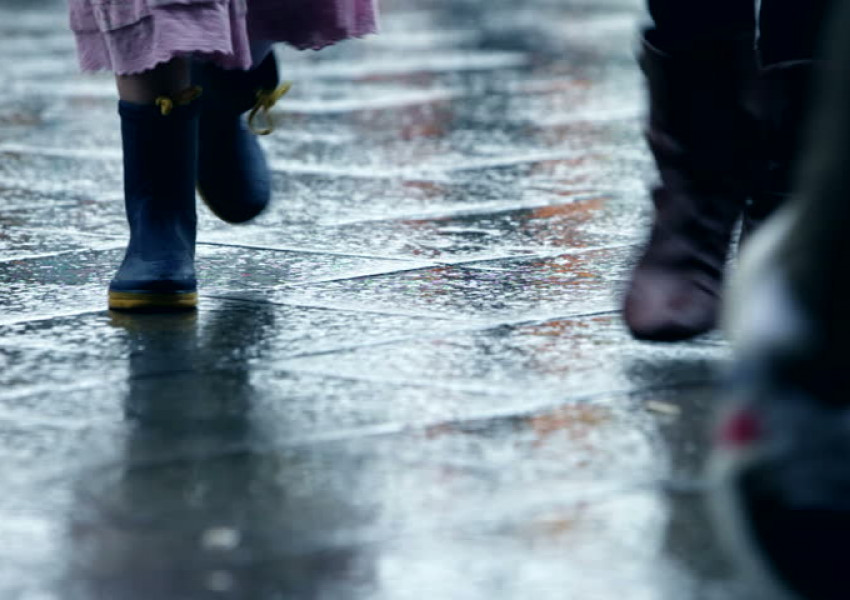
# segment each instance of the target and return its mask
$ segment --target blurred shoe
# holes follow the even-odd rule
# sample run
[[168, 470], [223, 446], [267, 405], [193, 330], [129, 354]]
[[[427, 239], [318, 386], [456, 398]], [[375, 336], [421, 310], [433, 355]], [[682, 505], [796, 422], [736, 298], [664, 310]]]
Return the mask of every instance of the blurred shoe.
[[671, 55], [661, 52], [644, 37], [639, 61], [648, 85], [650, 109], [646, 136], [658, 169], [661, 183], [652, 191], [655, 211], [649, 240], [633, 271], [624, 302], [624, 318], [632, 334], [639, 339], [661, 341], [685, 340], [715, 328], [727, 257], [735, 225], [742, 212], [750, 186], [756, 137], [755, 120], [744, 104], [756, 72], [752, 39], [731, 40]]
[[850, 405], [847, 401], [850, 379], [840, 357], [819, 354], [820, 339], [803, 301], [795, 295], [776, 257], [778, 244], [793, 230], [794, 216], [787, 209], [755, 235], [747, 249], [730, 296], [727, 327], [737, 349], [725, 401], [730, 405], [720, 420], [709, 470], [712, 513], [721, 539], [752, 581], [772, 598], [834, 600], [850, 598], [846, 576], [850, 569], [850, 555], [845, 551], [850, 534]]
[[204, 100], [200, 118], [199, 133], [198, 190], [203, 200], [216, 216], [229, 223], [242, 223], [253, 219], [267, 208], [271, 195], [271, 177], [265, 156], [256, 136], [270, 133], [274, 126], [269, 112], [282, 95], [288, 91], [290, 85], [279, 86], [278, 66], [274, 54], [270, 53], [258, 66], [248, 71], [226, 70], [209, 63], [194, 64], [193, 80], [204, 89]]
[[125, 206], [130, 229], [130, 241], [123, 261], [109, 288], [109, 308], [121, 310], [157, 310], [194, 308], [197, 303], [197, 285], [194, 266], [196, 230], [195, 189], [198, 113], [197, 90], [188, 90], [183, 99], [158, 98], [157, 105], [141, 105], [120, 101], [119, 107], [123, 143]]
[[844, 600], [850, 596], [846, 579], [850, 564], [846, 547], [850, 534], [850, 410], [822, 402], [804, 381], [794, 381], [778, 362], [751, 369], [749, 377], [736, 381], [736, 404], [721, 421], [712, 463], [712, 512], [721, 539], [751, 581], [768, 593], [767, 598], [796, 598], [816, 600]]

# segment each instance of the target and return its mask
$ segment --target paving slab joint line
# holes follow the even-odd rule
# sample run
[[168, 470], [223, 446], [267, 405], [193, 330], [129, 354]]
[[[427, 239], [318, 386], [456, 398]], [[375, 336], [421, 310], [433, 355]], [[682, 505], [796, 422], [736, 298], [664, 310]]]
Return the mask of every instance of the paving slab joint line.
[[397, 269], [381, 270], [371, 273], [337, 277], [331, 277], [281, 285], [281, 288], [286, 287], [292, 288], [303, 287], [318, 284], [350, 281], [354, 281], [397, 274], [409, 273], [419, 271], [427, 271], [431, 269], [442, 267], [461, 267], [468, 264], [472, 264], [501, 261], [542, 258], [544, 257], [531, 254], [524, 255], [508, 255], [466, 260], [462, 259], [450, 262], [444, 262], [434, 261]]
[[[410, 377], [390, 378], [348, 373], [335, 372], [324, 369], [283, 365], [279, 371], [299, 375], [308, 375], [316, 377], [330, 377], [344, 381], [363, 382], [421, 389], [468, 393], [490, 396], [503, 394], [487, 384], [465, 383], [470, 380], [439, 383], [432, 380], [414, 379]], [[578, 398], [589, 400], [614, 394], [621, 395], [628, 392], [641, 393], [679, 391], [708, 386], [715, 383], [710, 379], [668, 384], [661, 386], [652, 386], [637, 388], [603, 390], [584, 396], [566, 396], [566, 393], [552, 390], [551, 384], [544, 390], [536, 394], [546, 393], [550, 396], [557, 396], [572, 401]], [[508, 390], [503, 393], [513, 395], [528, 393], [529, 387], [525, 386]], [[501, 390], [507, 389], [502, 385]]]
[[[509, 322], [499, 321], [500, 322], [485, 321], [466, 327], [446, 329], [436, 332], [432, 335], [415, 335], [394, 337], [361, 344], [342, 345], [334, 348], [299, 353], [277, 357], [283, 360], [291, 360], [349, 352], [361, 349], [395, 345], [408, 342], [425, 341], [450, 337], [466, 333], [480, 333], [507, 327], [517, 327], [529, 324], [542, 324], [564, 320], [578, 320], [616, 314], [616, 310], [603, 312], [588, 313], [566, 317], [560, 317]], [[221, 300], [257, 304], [282, 305], [279, 303], [257, 300], [216, 297]], [[171, 376], [187, 371], [181, 370], [158, 373], [142, 377], [138, 379], [152, 379], [165, 376]], [[314, 308], [324, 310], [337, 310], [313, 305], [298, 305], [307, 308]], [[74, 351], [63, 350], [57, 353], [69, 355], [75, 355]], [[0, 347], [5, 347], [4, 343], [0, 340]], [[447, 319], [440, 319], [444, 321], [451, 321]], [[387, 314], [377, 312], [374, 314]], [[5, 396], [0, 395], [0, 400]], [[425, 318], [417, 316], [415, 318]]]
[[[103, 249], [79, 248], [81, 249], [63, 250], [53, 252], [37, 254], [29, 254], [6, 256], [0, 256], [0, 264], [6, 263], [26, 261], [33, 261], [90, 252], [98, 252], [100, 251], [107, 252], [114, 249], [109, 248]], [[117, 245], [115, 249], [120, 249]]]
[[[477, 326], [462, 329], [457, 331], [481, 331], [506, 327], [516, 327], [525, 325], [542, 324], [567, 320], [576, 320], [606, 316], [614, 316], [619, 314], [619, 310], [613, 308], [604, 310], [566, 314], [527, 316], [520, 319], [508, 320], [500, 320], [486, 319], [476, 320], [465, 317], [448, 317], [444, 315], [403, 311], [393, 311], [370, 309], [366, 308], [315, 303], [245, 298], [225, 295], [208, 295], [204, 297], [227, 301], [275, 305], [280, 306], [309, 308], [329, 311], [346, 312], [398, 316], [416, 318], [428, 320], [476, 322]], [[264, 289], [248, 290], [262, 293]], [[410, 339], [423, 339], [418, 336]]]
[[7, 321], [0, 319], [0, 327], [4, 327], [49, 321], [56, 319], [61, 319], [79, 317], [88, 315], [92, 315], [109, 312], [105, 306], [105, 300], [100, 304], [104, 305], [103, 308], [94, 308], [65, 313], [58, 313], [50, 315], [33, 315], [28, 317], [17, 319], [11, 319]]
[[541, 208], [571, 205], [609, 195], [594, 190], [590, 190], [567, 201], [560, 197], [555, 200], [543, 200], [506, 205], [503, 201], [490, 201], [471, 206], [466, 206], [448, 210], [444, 209], [414, 213], [399, 214], [333, 221], [332, 225], [336, 226], [393, 221], [443, 220], [448, 218], [471, 217], [485, 215], [506, 215], [520, 211]]
[[[448, 321], [455, 320], [445, 316], [433, 313], [426, 313], [392, 310], [380, 310], [361, 307], [320, 304], [319, 303], [279, 300], [272, 300], [260, 298], [249, 298], [226, 295], [230, 292], [205, 294], [201, 297], [224, 301], [263, 304], [286, 307], [303, 308], [341, 312], [347, 312], [359, 314], [370, 314], [405, 317], [432, 320]], [[251, 288], [232, 293], [261, 293], [268, 292], [270, 288]], [[273, 289], [284, 290], [287, 288], [279, 287]]]
[[203, 246], [207, 246], [231, 248], [239, 248], [275, 252], [288, 252], [300, 254], [309, 254], [335, 256], [347, 258], [358, 258], [402, 262], [415, 262], [415, 259], [400, 257], [389, 257], [362, 253], [354, 253], [330, 251], [317, 249], [298, 247], [274, 246], [266, 246], [238, 243], [219, 242], [209, 241], [198, 241], [196, 245]]
[[464, 266], [482, 263], [503, 261], [508, 262], [520, 262], [524, 260], [546, 260], [556, 258], [563, 256], [580, 256], [606, 250], [614, 250], [634, 248], [638, 243], [625, 242], [623, 243], [583, 247], [561, 248], [543, 251], [537, 251], [526, 254], [514, 254], [501, 256], [466, 259], [461, 259], [457, 261], [443, 261], [436, 263], [442, 266]]
[[408, 267], [396, 269], [380, 270], [370, 273], [347, 276], [323, 278], [300, 282], [284, 283], [274, 289], [280, 289], [304, 287], [317, 284], [350, 281], [354, 281], [382, 276], [428, 270], [439, 267], [466, 267], [472, 265], [496, 262], [517, 262], [525, 260], [545, 260], [565, 256], [576, 256], [604, 250], [632, 248], [636, 244], [628, 243], [600, 246], [585, 248], [554, 250], [550, 252], [535, 252], [520, 254], [496, 255], [485, 257], [481, 257], [452, 260], [423, 262], [419, 264], [412, 264]]
[[332, 349], [306, 352], [287, 358], [304, 358], [328, 355], [366, 348], [372, 348], [408, 342], [436, 340], [467, 333], [478, 333], [505, 328], [512, 328], [534, 324], [543, 324], [565, 320], [579, 320], [599, 316], [616, 314], [617, 310], [608, 312], [591, 313], [573, 316], [539, 320], [505, 322], [483, 321], [478, 324], [460, 328], [448, 329], [429, 335], [417, 335], [403, 336], [366, 343], [340, 347]]
[[94, 383], [81, 383], [60, 384], [54, 383], [31, 386], [21, 389], [17, 389], [10, 392], [5, 391], [0, 393], [0, 402], [6, 402], [12, 400], [19, 400], [46, 393], [61, 394], [84, 391], [91, 391], [109, 387], [109, 389], [116, 389], [112, 386], [119, 386], [127, 381], [125, 377], [116, 377], [112, 379], [102, 379]]
[[48, 233], [65, 235], [69, 234], [81, 237], [87, 237], [120, 241], [126, 241], [128, 238], [128, 234], [95, 233], [87, 231], [75, 229], [69, 229], [50, 227], [43, 228], [39, 227], [23, 226], [25, 227], [16, 227], [16, 231], [20, 231], [32, 233]]

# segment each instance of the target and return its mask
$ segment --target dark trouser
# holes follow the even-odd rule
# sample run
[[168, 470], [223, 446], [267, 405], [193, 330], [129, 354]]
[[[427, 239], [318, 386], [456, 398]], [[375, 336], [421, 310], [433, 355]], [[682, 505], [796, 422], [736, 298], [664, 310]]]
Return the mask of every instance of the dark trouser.
[[812, 126], [802, 153], [801, 170], [796, 184], [795, 207], [799, 212], [792, 233], [787, 236], [779, 254], [779, 262], [790, 276], [792, 288], [807, 310], [807, 324], [819, 333], [824, 353], [831, 360], [838, 362], [845, 375], [843, 387], [838, 388], [842, 394], [847, 395], [847, 378], [846, 350], [850, 327], [847, 311], [850, 283], [847, 274], [850, 257], [850, 201], [850, 171], [847, 166], [847, 156], [850, 149], [850, 28], [850, 0], [838, 0], [825, 26], [825, 55], [827, 67], [823, 69], [816, 84]]
[[673, 53], [676, 49], [709, 43], [713, 40], [748, 35], [755, 37], [758, 29], [758, 45], [762, 66], [768, 66], [779, 63], [813, 59], [819, 51], [818, 42], [823, 15], [832, 0], [761, 0], [760, 14], [756, 15], [756, 0], [648, 0], [648, 9], [653, 22], [652, 30], [652, 41], [661, 51]]

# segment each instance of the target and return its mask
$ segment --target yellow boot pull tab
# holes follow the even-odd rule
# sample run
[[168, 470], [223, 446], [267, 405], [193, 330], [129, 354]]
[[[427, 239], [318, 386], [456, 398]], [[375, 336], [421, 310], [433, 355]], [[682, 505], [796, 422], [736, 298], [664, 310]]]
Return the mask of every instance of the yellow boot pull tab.
[[163, 116], [169, 116], [173, 110], [175, 106], [183, 106], [189, 104], [202, 95], [202, 88], [198, 86], [193, 86], [181, 92], [174, 98], [166, 96], [160, 96], [156, 98], [155, 103], [160, 110]]
[[257, 92], [257, 101], [254, 107], [249, 114], [248, 119], [248, 127], [255, 135], [267, 135], [273, 132], [275, 127], [274, 119], [270, 112], [279, 100], [292, 88], [292, 82], [286, 82], [272, 91], [261, 90]]
[[160, 109], [162, 116], [169, 116], [173, 110], [174, 106], [174, 101], [169, 97], [165, 96], [161, 96], [155, 99], [156, 106]]

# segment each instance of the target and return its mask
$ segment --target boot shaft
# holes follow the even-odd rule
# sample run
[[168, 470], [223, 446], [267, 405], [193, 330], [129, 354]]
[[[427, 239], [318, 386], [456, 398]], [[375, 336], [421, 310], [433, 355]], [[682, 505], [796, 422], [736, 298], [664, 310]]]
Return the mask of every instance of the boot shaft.
[[199, 102], [174, 107], [168, 113], [157, 105], [141, 105], [119, 101], [124, 163], [124, 176], [125, 198], [132, 204], [144, 203], [152, 207], [168, 207], [174, 210], [185, 211], [194, 210], [194, 174], [197, 167]]
[[757, 73], [755, 45], [751, 37], [720, 40], [704, 47], [696, 47], [673, 55], [662, 52], [652, 45], [650, 35], [642, 39], [639, 62], [645, 76], [649, 100], [649, 112], [646, 133], [648, 143], [655, 157], [663, 181], [669, 172], [676, 180], [686, 179], [710, 189], [746, 186], [752, 172], [757, 138], [756, 120], [749, 102]]
[[119, 105], [123, 143], [125, 204], [131, 235], [130, 247], [148, 260], [178, 252], [194, 255], [196, 232], [195, 185], [197, 167], [199, 102], [195, 101], [166, 110], [157, 105], [139, 105], [121, 101]]

